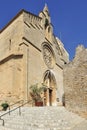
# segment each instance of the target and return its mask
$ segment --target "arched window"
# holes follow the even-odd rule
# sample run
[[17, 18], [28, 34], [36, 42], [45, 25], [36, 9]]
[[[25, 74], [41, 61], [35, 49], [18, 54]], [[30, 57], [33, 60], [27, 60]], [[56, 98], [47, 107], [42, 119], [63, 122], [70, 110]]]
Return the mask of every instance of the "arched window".
[[45, 30], [49, 24], [49, 22], [47, 18], [45, 20]]

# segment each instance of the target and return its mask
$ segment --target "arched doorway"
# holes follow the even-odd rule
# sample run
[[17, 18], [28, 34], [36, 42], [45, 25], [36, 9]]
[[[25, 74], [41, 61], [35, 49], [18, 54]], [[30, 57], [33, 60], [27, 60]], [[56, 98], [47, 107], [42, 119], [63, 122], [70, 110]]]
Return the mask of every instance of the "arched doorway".
[[47, 106], [52, 106], [56, 105], [56, 80], [54, 74], [49, 70], [48, 70], [44, 73], [44, 77], [43, 81], [45, 85], [47, 88], [44, 92], [44, 105]]

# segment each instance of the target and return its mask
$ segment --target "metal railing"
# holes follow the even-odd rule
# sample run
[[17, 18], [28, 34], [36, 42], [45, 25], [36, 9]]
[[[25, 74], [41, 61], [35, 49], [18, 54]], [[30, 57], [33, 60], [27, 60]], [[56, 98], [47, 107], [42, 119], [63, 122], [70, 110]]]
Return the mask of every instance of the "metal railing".
[[9, 105], [8, 110], [9, 108], [9, 116], [10, 114], [11, 107], [12, 107], [17, 104], [23, 105], [24, 101], [25, 100], [19, 100], [21, 101], [17, 101], [16, 103]]
[[[11, 113], [12, 112], [18, 109], [19, 109], [19, 115], [21, 115], [21, 107], [33, 101], [31, 100], [29, 101], [25, 100], [27, 101], [21, 100], [17, 102], [9, 106], [9, 107], [8, 111], [4, 113], [1, 115], [0, 116], [0, 120], [2, 120], [2, 124], [4, 127], [5, 123], [5, 120], [1, 118], [4, 116], [8, 114], [10, 115]], [[20, 105], [12, 109], [10, 108], [13, 106], [19, 103], [20, 103]]]

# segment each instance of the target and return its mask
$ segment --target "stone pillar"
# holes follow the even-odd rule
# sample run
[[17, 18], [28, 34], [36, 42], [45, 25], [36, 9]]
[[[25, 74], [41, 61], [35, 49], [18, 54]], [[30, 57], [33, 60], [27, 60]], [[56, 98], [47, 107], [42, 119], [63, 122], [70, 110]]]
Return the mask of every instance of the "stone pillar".
[[22, 90], [23, 96], [22, 94], [23, 100], [28, 100], [28, 66], [29, 54], [29, 50], [28, 46], [24, 43], [22, 43], [21, 48], [23, 52], [23, 64], [22, 62], [23, 68], [22, 66], [23, 70], [22, 81]]
[[49, 103], [49, 89], [47, 89], [47, 106], [51, 105]]
[[52, 106], [57, 106], [56, 97], [56, 89], [54, 88], [52, 92]]

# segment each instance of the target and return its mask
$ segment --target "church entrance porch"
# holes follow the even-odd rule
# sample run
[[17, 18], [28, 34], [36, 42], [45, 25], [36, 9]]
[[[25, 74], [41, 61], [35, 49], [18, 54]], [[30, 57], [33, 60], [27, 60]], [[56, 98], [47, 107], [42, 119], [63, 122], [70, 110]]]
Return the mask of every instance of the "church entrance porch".
[[47, 88], [44, 92], [44, 106], [54, 106], [56, 103], [56, 82], [55, 78], [53, 74], [50, 70], [47, 70], [44, 77], [44, 84], [45, 84]]

